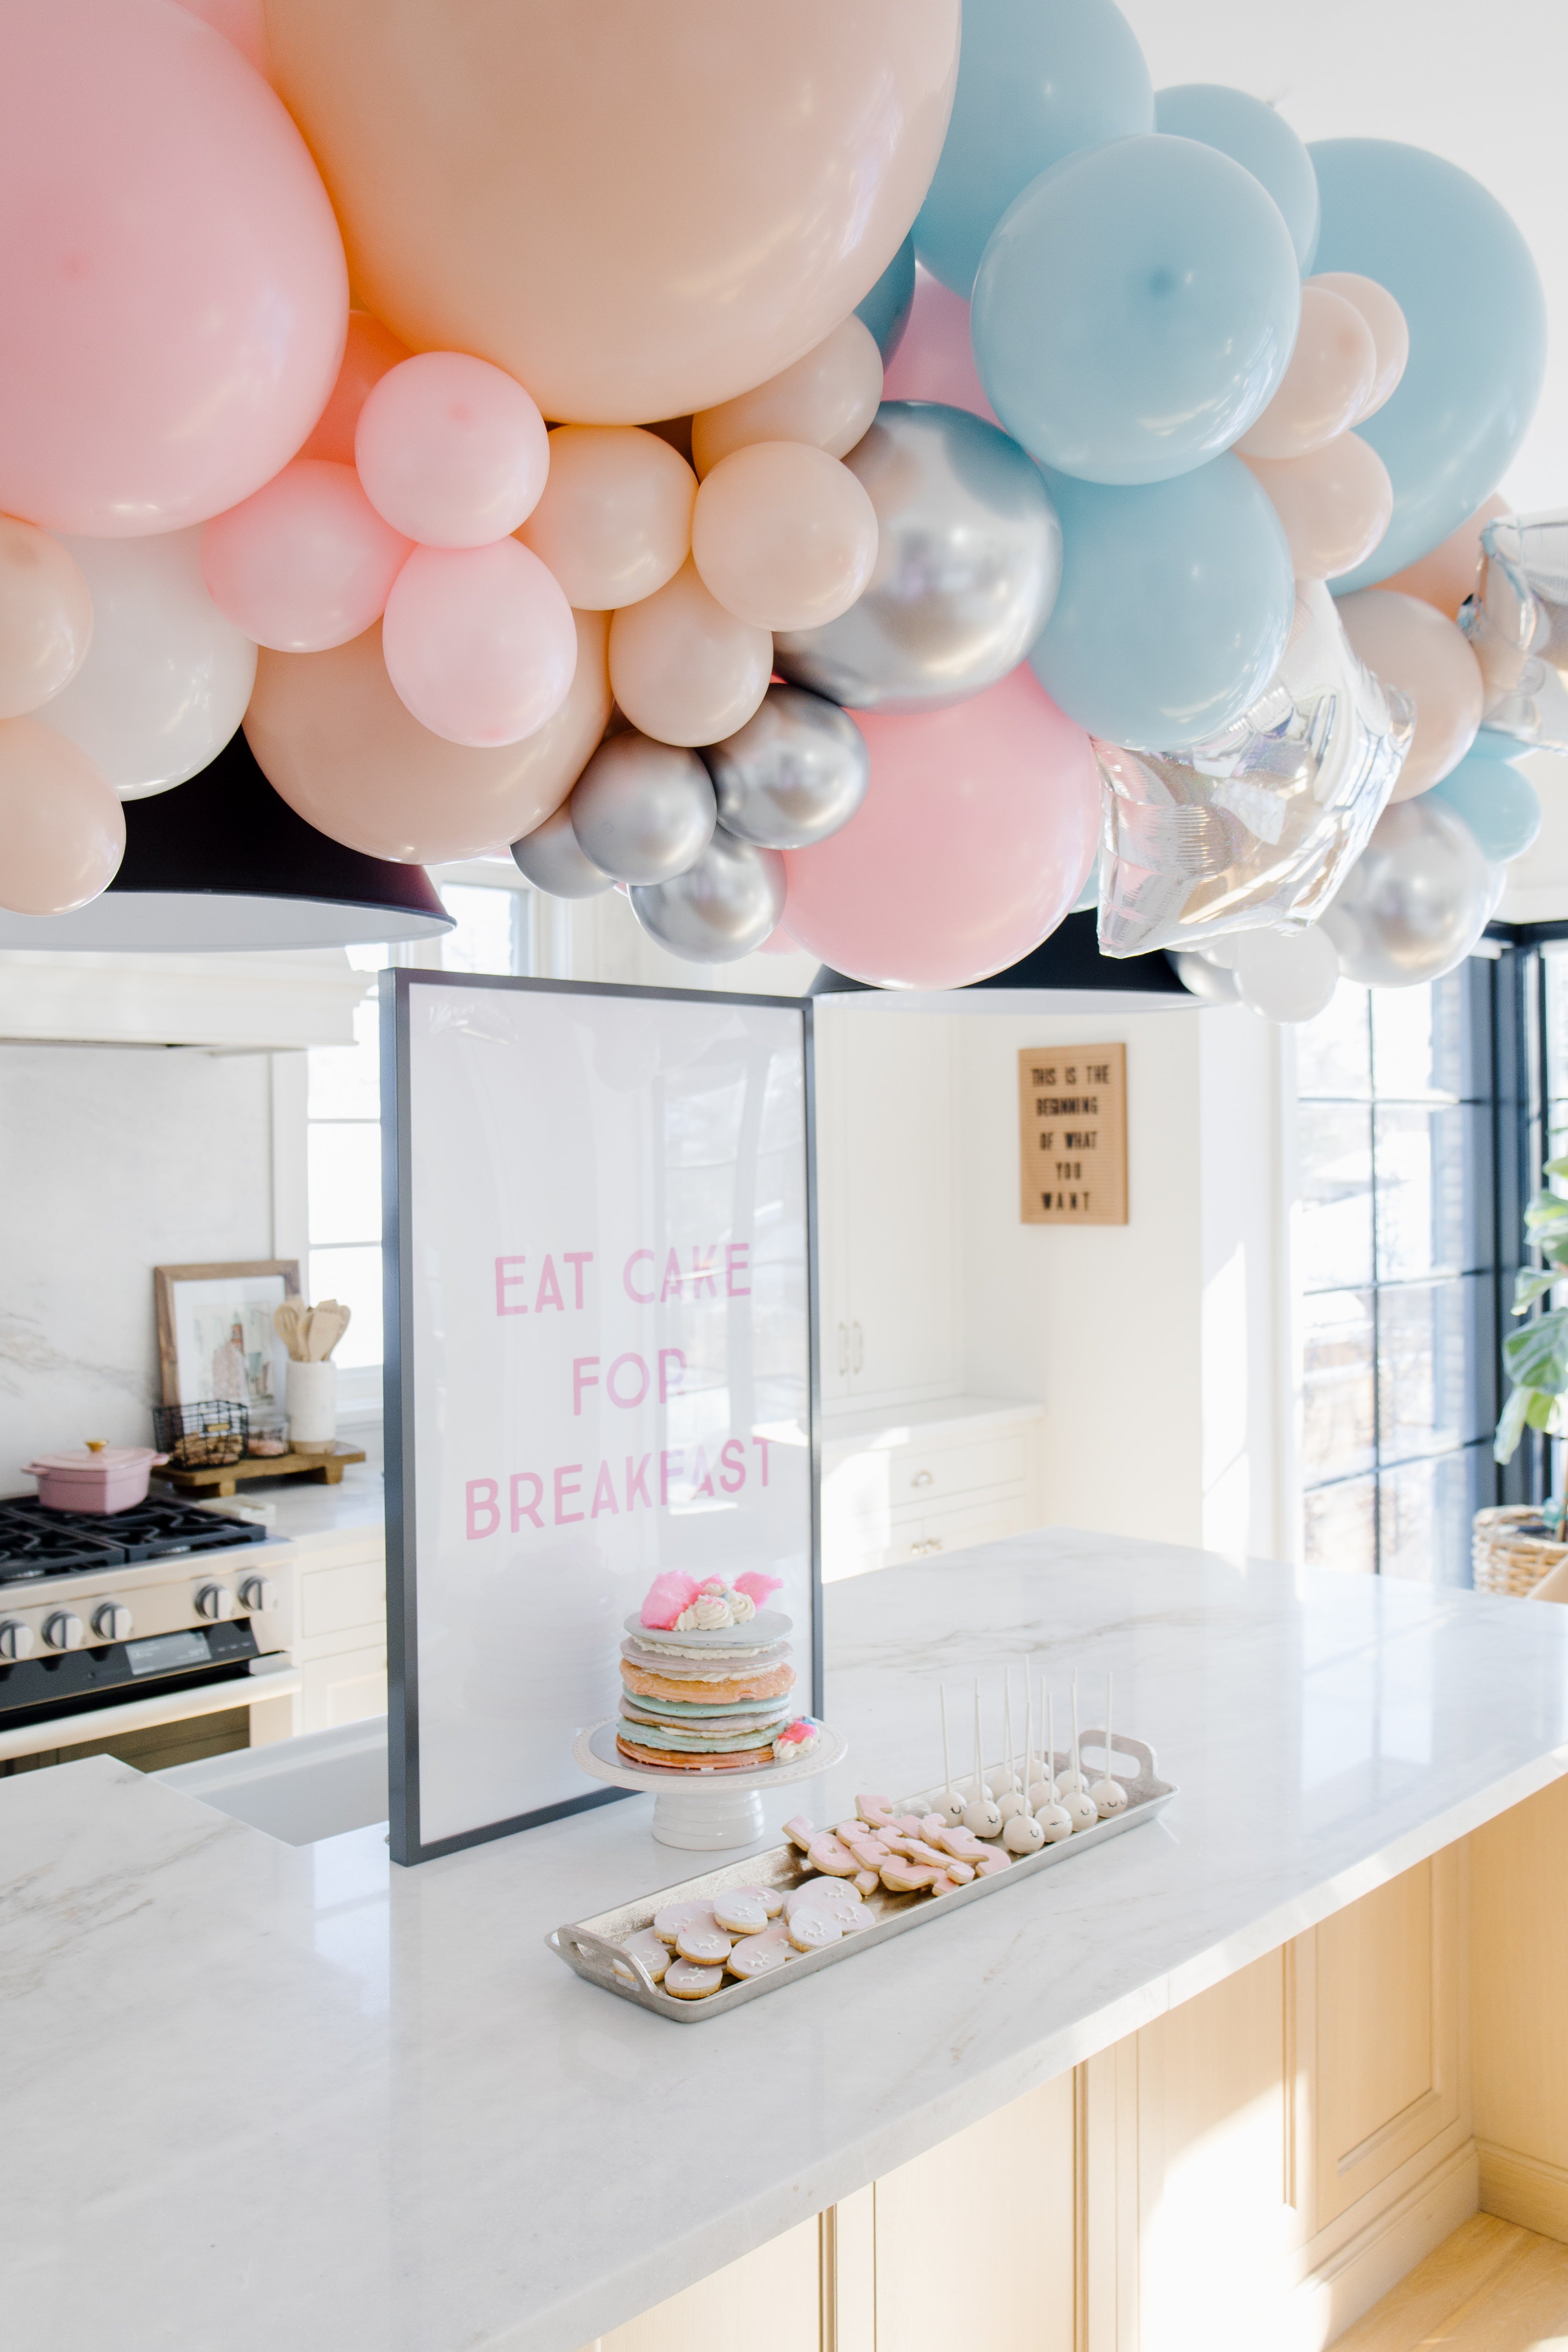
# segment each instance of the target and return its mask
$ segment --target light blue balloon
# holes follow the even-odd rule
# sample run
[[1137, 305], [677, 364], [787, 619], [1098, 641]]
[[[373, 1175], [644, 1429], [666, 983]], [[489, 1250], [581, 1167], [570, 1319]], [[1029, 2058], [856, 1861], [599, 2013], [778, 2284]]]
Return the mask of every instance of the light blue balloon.
[[1523, 439], [1541, 393], [1546, 352], [1546, 314], [1542, 283], [1525, 241], [1509, 215], [1479, 183], [1456, 166], [1418, 148], [1372, 139], [1341, 139], [1310, 146], [1323, 209], [1316, 273], [1353, 272], [1373, 278], [1395, 296], [1410, 327], [1410, 355], [1404, 377], [1384, 406], [1355, 427], [1384, 460], [1394, 487], [1393, 520], [1372, 557], [1331, 584], [1337, 595], [1382, 581], [1429, 552], [1458, 529], [1495, 488]]
[[1084, 151], [1039, 176], [1005, 213], [988, 243], [973, 290], [970, 333], [979, 373], [998, 419], [1040, 464], [1089, 481], [1125, 486], [1163, 481], [1201, 467], [1232, 446], [1265, 407], [1287, 368], [1300, 320], [1300, 279], [1291, 239], [1278, 206], [1250, 173], [1214, 148], [1184, 138], [1151, 134]]
[[923, 264], [951, 289], [968, 299], [988, 236], [1011, 203], [1040, 173], [1078, 150], [1154, 128], [1152, 82], [1136, 38], [1111, 0], [964, 0], [960, 68], [952, 117], [935, 174], [914, 226], [915, 249]]
[[1244, 91], [1222, 85], [1201, 83], [1178, 86], [1155, 93], [1155, 127], [1158, 131], [1195, 140], [1218, 149], [1251, 173], [1272, 196], [1286, 221], [1303, 275], [1310, 269], [1319, 233], [1320, 202], [1314, 168], [1305, 145], [1275, 108]]
[[1484, 759], [1492, 762], [1515, 761], [1527, 755], [1533, 746], [1512, 735], [1482, 725], [1466, 759]]
[[915, 286], [915, 248], [912, 233], [904, 241], [887, 268], [860, 303], [855, 310], [877, 341], [885, 365], [890, 361], [902, 337], [910, 315]]
[[1478, 758], [1472, 751], [1447, 777], [1428, 789], [1430, 798], [1443, 800], [1472, 832], [1488, 860], [1494, 865], [1505, 863], [1523, 854], [1536, 840], [1542, 823], [1541, 803], [1533, 785], [1515, 767], [1485, 755]]
[[1229, 454], [1171, 481], [1140, 488], [1107, 488], [1056, 474], [1047, 479], [1064, 532], [1063, 576], [1051, 618], [1028, 656], [1035, 673], [1059, 707], [1094, 736], [1133, 749], [1175, 751], [1216, 733], [1242, 712], [1268, 685], [1284, 655], [1294, 613], [1294, 585], [1289, 548], [1273, 506], [1241, 460]]

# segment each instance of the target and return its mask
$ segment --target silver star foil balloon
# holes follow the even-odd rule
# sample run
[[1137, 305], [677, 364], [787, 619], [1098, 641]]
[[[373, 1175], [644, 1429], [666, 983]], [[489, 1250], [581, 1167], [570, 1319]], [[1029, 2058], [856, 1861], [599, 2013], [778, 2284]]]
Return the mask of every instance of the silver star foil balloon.
[[1227, 934], [1269, 926], [1307, 924], [1321, 915], [1364, 846], [1392, 790], [1414, 730], [1414, 708], [1407, 697], [1381, 684], [1352, 651], [1326, 586], [1300, 581], [1290, 642], [1269, 688], [1225, 732], [1178, 754], [1140, 753], [1096, 743], [1106, 793], [1098, 937], [1102, 952], [1118, 959], [1159, 949], [1184, 950]]
[[579, 843], [572, 824], [569, 803], [563, 803], [542, 824], [512, 845], [513, 858], [520, 870], [538, 888], [552, 896], [566, 898], [581, 898], [597, 895], [613, 887], [613, 878], [589, 860]]
[[576, 838], [589, 859], [615, 880], [652, 886], [670, 879], [690, 868], [711, 839], [718, 815], [713, 785], [696, 752], [658, 741], [628, 729], [604, 740], [578, 778], [567, 804]]
[[757, 949], [777, 925], [785, 901], [785, 875], [782, 857], [773, 850], [737, 840], [720, 828], [694, 865], [679, 877], [657, 886], [635, 887], [628, 893], [636, 917], [646, 932], [677, 956], [698, 963], [736, 961]]
[[1051, 614], [1061, 574], [1061, 531], [1042, 478], [1027, 456], [999, 428], [967, 412], [934, 402], [884, 402], [866, 435], [843, 460], [867, 489], [877, 513], [879, 536], [877, 563], [861, 597], [841, 617], [816, 629], [775, 635], [774, 666], [789, 680], [850, 709], [909, 713], [954, 704], [995, 683], [1021, 662]]
[[1503, 517], [1486, 524], [1481, 534], [1482, 560], [1478, 589], [1460, 610], [1459, 622], [1481, 667], [1484, 685], [1483, 725], [1530, 746], [1568, 751], [1568, 516]]
[[862, 804], [870, 775], [867, 743], [851, 717], [837, 705], [795, 686], [771, 684], [758, 710], [735, 734], [700, 751], [716, 790], [721, 824], [734, 837], [779, 850], [806, 847], [836, 833]]
[[1322, 926], [1339, 954], [1342, 974], [1352, 981], [1380, 987], [1411, 986], [1436, 979], [1456, 967], [1471, 951], [1489, 919], [1497, 895], [1496, 877], [1474, 835], [1449, 806], [1428, 792], [1386, 808], [1337, 897], [1322, 917]]

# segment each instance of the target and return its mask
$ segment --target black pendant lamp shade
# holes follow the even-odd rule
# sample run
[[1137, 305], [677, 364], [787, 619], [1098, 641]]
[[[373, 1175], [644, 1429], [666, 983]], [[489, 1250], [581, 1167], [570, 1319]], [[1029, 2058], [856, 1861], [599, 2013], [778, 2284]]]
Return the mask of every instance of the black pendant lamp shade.
[[93, 950], [265, 950], [405, 941], [438, 936], [453, 925], [423, 867], [373, 858], [345, 847], [313, 829], [274, 792], [239, 731], [216, 760], [186, 783], [126, 803], [127, 848], [119, 874], [101, 896], [71, 914], [39, 919], [0, 911], [0, 947]]
[[821, 966], [807, 992], [816, 1000], [857, 999], [892, 1010], [1110, 1012], [1198, 1005], [1201, 1000], [1183, 983], [1170, 958], [1162, 951], [1123, 959], [1106, 958], [1098, 948], [1095, 910], [1070, 913], [1042, 944], [1009, 968], [958, 990], [929, 992], [873, 987]]

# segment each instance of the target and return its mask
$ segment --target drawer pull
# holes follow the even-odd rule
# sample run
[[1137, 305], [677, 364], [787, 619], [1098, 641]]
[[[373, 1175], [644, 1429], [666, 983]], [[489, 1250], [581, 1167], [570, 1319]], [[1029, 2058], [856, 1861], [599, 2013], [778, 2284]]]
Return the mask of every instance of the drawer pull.
[[847, 1375], [848, 1369], [848, 1343], [847, 1324], [841, 1321], [837, 1327], [838, 1339], [837, 1354], [837, 1369], [840, 1375]]
[[942, 1538], [935, 1537], [917, 1540], [910, 1545], [911, 1555], [924, 1556], [939, 1552], [944, 1548]]
[[932, 1474], [928, 1470], [922, 1469], [914, 1475], [910, 1483], [916, 1488], [930, 1486], [932, 1482]]
[[857, 1320], [853, 1325], [854, 1338], [854, 1348], [853, 1370], [858, 1374], [864, 1369], [864, 1346], [861, 1327]]

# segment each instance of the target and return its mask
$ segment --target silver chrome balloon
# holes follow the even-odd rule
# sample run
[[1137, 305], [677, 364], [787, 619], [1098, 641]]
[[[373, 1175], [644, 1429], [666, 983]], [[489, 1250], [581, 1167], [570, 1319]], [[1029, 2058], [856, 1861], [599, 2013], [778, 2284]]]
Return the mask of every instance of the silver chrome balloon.
[[757, 949], [777, 925], [785, 901], [785, 876], [782, 858], [775, 851], [733, 839], [721, 827], [693, 866], [677, 878], [655, 887], [634, 887], [628, 894], [637, 920], [650, 936], [679, 957], [700, 963], [735, 961]]
[[1222, 734], [1179, 753], [1140, 753], [1096, 743], [1106, 794], [1098, 936], [1101, 951], [1116, 959], [1160, 949], [1184, 950], [1230, 934], [1283, 923], [1305, 924], [1319, 917], [1366, 844], [1400, 771], [1413, 732], [1414, 706], [1367, 671], [1350, 646], [1328, 589], [1319, 582], [1298, 582], [1294, 625], [1285, 656], [1269, 688]]
[[1459, 622], [1481, 667], [1484, 687], [1483, 726], [1533, 747], [1568, 751], [1568, 516], [1510, 517], [1492, 520], [1481, 532], [1482, 557], [1478, 589], [1460, 610]]
[[1021, 662], [1050, 615], [1061, 577], [1060, 525], [1040, 474], [1021, 448], [998, 428], [966, 411], [935, 403], [895, 401], [883, 403], [867, 434], [842, 461], [859, 478], [876, 509], [880, 541], [875, 569], [859, 600], [837, 619], [815, 629], [775, 635], [775, 667], [791, 681], [850, 708], [908, 713], [957, 703], [997, 681]]
[[1382, 814], [1366, 847], [1321, 921], [1339, 955], [1342, 976], [1363, 984], [1388, 987], [1416, 985], [1437, 978], [1455, 968], [1475, 946], [1492, 912], [1494, 874], [1473, 835], [1453, 810], [1428, 793], [1392, 805]]
[[605, 740], [582, 772], [567, 803], [575, 835], [585, 854], [615, 880], [641, 885], [660, 884], [689, 869], [711, 839], [717, 817], [716, 797], [706, 769], [694, 751], [663, 743], [629, 730]]
[[720, 823], [730, 835], [754, 845], [782, 850], [809, 846], [837, 832], [861, 805], [869, 781], [869, 756], [864, 738], [849, 714], [834, 703], [795, 686], [773, 684], [756, 713], [731, 737], [700, 751], [717, 793]]
[[547, 894], [564, 898], [580, 898], [600, 894], [613, 887], [613, 879], [588, 858], [579, 844], [572, 824], [568, 803], [563, 803], [542, 824], [512, 845], [513, 862], [529, 880]]

